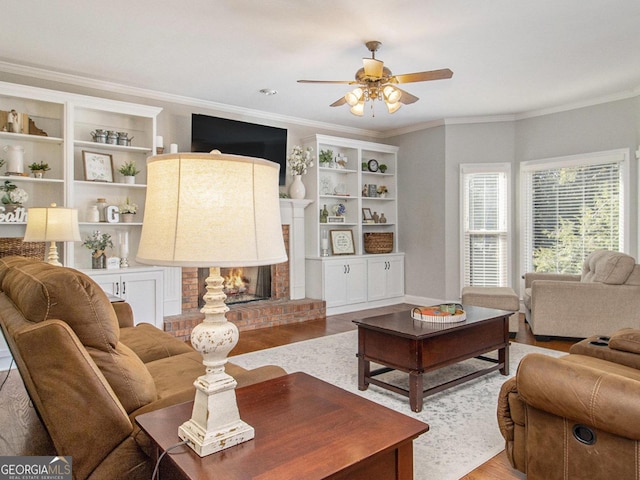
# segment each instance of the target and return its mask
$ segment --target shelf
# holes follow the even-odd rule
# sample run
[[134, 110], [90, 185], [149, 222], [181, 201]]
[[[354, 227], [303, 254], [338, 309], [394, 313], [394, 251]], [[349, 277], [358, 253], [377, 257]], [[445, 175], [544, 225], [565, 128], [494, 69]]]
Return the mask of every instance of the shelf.
[[94, 148], [102, 150], [106, 150], [127, 152], [148, 153], [152, 153], [152, 148], [144, 147], [126, 146], [109, 144], [90, 141], [74, 140], [74, 147], [81, 147]]
[[122, 187], [131, 188], [146, 188], [146, 184], [133, 184], [114, 182], [84, 181], [86, 180], [75, 180], [74, 183], [78, 185], [107, 187], [108, 188]]
[[58, 137], [53, 137], [37, 135], [26, 134], [18, 133], [13, 133], [0, 131], [0, 139], [20, 141], [24, 141], [40, 143], [45, 143], [61, 145], [63, 143], [63, 139]]
[[379, 197], [361, 197], [361, 198], [364, 202], [365, 200], [380, 201], [395, 201], [396, 199], [392, 197], [383, 197], [385, 198]]
[[8, 180], [13, 181], [25, 182], [42, 183], [64, 183], [64, 180], [60, 179], [48, 178], [37, 178], [25, 176], [15, 175], [8, 176], [0, 176], [0, 181]]
[[96, 227], [105, 226], [142, 226], [142, 222], [79, 222], [79, 225], [84, 226], [98, 226]]
[[342, 169], [326, 167], [319, 167], [319, 170], [323, 172], [333, 172], [347, 174], [354, 173], [358, 173], [358, 170], [346, 169]]

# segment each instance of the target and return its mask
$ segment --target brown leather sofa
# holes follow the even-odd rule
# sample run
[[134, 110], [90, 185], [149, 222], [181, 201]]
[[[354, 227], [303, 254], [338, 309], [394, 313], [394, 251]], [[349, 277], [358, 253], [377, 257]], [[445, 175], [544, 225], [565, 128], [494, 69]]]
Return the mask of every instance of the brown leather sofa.
[[[0, 324], [28, 392], [56, 450], [53, 454], [73, 456], [73, 475], [75, 479], [150, 479], [153, 469], [149, 439], [135, 424], [134, 419], [139, 414], [190, 400], [194, 397], [193, 381], [204, 372], [201, 355], [183, 342], [149, 324], [134, 325], [131, 307], [125, 302], [112, 304], [97, 284], [88, 276], [73, 269], [53, 266], [43, 262], [21, 257], [0, 257]], [[285, 374], [284, 370], [276, 366], [265, 366], [249, 371], [228, 362], [226, 371], [237, 380], [240, 387]]]
[[590, 337], [572, 346], [568, 355], [557, 358], [541, 354], [529, 354], [523, 358], [515, 375], [503, 384], [498, 401], [498, 423], [505, 441], [506, 453], [513, 467], [527, 474], [527, 479], [640, 479], [640, 341], [640, 329], [622, 329], [607, 337]]

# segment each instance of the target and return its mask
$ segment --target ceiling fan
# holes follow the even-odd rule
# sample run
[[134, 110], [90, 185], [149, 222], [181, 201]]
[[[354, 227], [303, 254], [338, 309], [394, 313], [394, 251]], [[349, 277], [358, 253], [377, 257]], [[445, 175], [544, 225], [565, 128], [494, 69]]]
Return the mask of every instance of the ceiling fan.
[[397, 87], [397, 84], [446, 79], [453, 77], [453, 72], [449, 69], [444, 69], [397, 75], [393, 75], [390, 69], [384, 66], [384, 62], [375, 58], [375, 53], [382, 44], [378, 41], [369, 41], [364, 44], [371, 53], [371, 58], [363, 58], [363, 67], [358, 70], [355, 75], [355, 80], [347, 81], [313, 80], [298, 80], [299, 83], [345, 84], [358, 86], [330, 105], [333, 107], [340, 106], [346, 103], [351, 107], [350, 112], [361, 117], [364, 113], [364, 106], [367, 101], [377, 99], [385, 102], [389, 113], [393, 113], [399, 109], [402, 104], [410, 104], [416, 102], [419, 98]]

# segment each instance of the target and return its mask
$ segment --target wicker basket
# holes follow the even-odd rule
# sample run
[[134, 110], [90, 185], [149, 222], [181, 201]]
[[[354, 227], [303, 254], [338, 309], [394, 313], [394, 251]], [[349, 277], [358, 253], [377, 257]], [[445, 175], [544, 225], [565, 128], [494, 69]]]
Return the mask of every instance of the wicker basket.
[[21, 237], [0, 237], [0, 257], [3, 257], [15, 255], [26, 257], [35, 258], [44, 261], [46, 244], [45, 242], [23, 242]]
[[364, 233], [364, 249], [366, 253], [373, 254], [383, 254], [393, 252], [393, 232], [371, 232], [369, 233]]

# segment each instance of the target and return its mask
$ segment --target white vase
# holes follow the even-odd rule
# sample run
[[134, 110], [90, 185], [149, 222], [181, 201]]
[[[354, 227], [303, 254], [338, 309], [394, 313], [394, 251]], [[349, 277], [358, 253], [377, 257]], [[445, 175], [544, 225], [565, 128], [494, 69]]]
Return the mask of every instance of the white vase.
[[124, 176], [124, 183], [127, 184], [135, 184], [135, 176]]
[[294, 175], [293, 177], [294, 179], [292, 183], [289, 188], [289, 194], [292, 199], [305, 199], [306, 189], [301, 179], [302, 175]]

